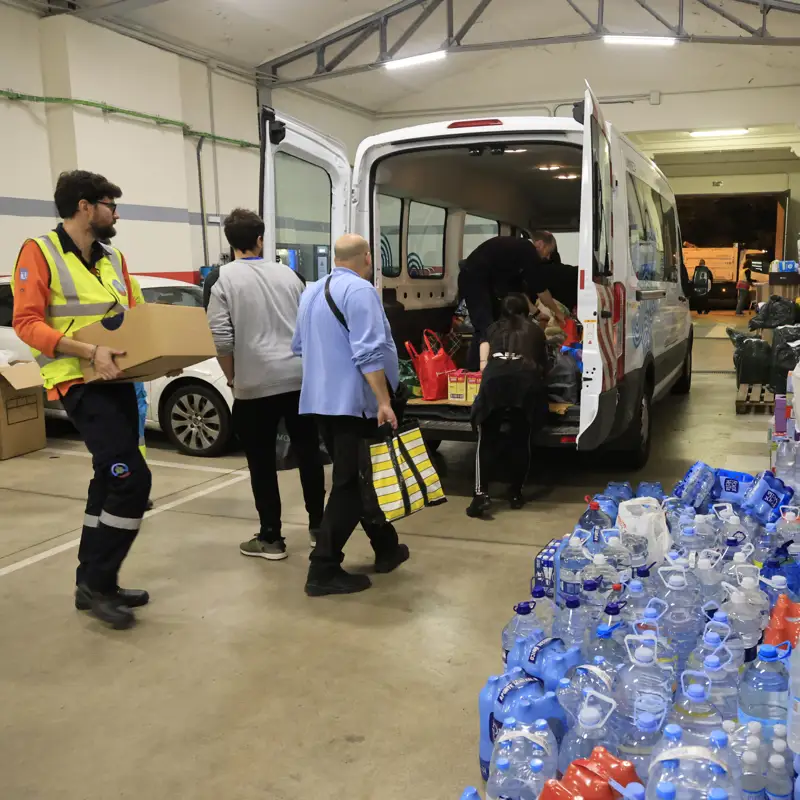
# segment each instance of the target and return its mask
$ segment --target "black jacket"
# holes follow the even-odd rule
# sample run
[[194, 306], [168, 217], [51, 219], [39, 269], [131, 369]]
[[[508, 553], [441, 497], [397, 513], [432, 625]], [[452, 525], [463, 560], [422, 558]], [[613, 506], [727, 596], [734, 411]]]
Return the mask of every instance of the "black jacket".
[[520, 359], [510, 360], [491, 358], [484, 371], [480, 391], [472, 407], [471, 420], [474, 427], [484, 423], [493, 412], [510, 409], [519, 409], [524, 411], [533, 431], [540, 429], [546, 420], [548, 410], [547, 393], [541, 369]]

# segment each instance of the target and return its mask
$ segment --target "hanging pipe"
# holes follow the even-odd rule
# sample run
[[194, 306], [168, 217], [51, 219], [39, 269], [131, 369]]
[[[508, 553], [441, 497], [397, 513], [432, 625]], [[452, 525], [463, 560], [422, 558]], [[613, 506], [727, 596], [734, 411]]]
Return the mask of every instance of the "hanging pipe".
[[202, 238], [204, 266], [210, 266], [209, 259], [207, 222], [204, 192], [203, 172], [201, 155], [205, 138], [202, 134], [198, 139], [196, 147], [197, 168], [198, 172], [200, 209], [201, 218]]

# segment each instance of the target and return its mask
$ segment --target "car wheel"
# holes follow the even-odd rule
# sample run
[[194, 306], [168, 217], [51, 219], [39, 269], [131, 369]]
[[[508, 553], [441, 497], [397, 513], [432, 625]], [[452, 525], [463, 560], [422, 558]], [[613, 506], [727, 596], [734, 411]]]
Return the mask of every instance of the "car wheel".
[[693, 340], [690, 339], [688, 348], [683, 365], [683, 369], [679, 378], [672, 388], [672, 393], [678, 395], [685, 395], [690, 393], [692, 380], [693, 354]]
[[231, 418], [230, 411], [225, 401], [212, 387], [197, 383], [180, 385], [165, 401], [160, 421], [161, 427], [175, 446], [182, 452], [188, 455], [206, 457], [218, 456], [227, 449], [231, 439]]
[[645, 467], [649, 459], [651, 446], [652, 424], [652, 388], [646, 385], [640, 399], [638, 408], [628, 430], [615, 447], [614, 458], [615, 466], [630, 470], [638, 470]]

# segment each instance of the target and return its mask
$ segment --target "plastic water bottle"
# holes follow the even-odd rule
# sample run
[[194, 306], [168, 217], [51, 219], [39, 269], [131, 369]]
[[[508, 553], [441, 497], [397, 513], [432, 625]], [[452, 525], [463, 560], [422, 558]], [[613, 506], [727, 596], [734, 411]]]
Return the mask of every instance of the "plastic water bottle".
[[602, 529], [607, 529], [613, 527], [614, 522], [609, 515], [604, 512], [600, 507], [600, 503], [594, 500], [590, 500], [586, 510], [579, 520], [578, 526], [584, 530], [592, 532], [597, 528]]
[[[617, 574], [617, 582], [626, 583], [630, 581], [632, 577], [632, 556], [630, 552], [622, 543], [620, 536], [608, 536], [605, 554], [608, 562], [615, 570]], [[640, 564], [646, 559], [646, 551], [642, 556]]]
[[722, 636], [719, 630], [714, 629], [714, 624], [712, 620], [706, 626], [702, 637], [695, 648], [691, 653], [687, 663], [688, 667], [693, 670], [698, 671], [703, 669], [705, 658], [710, 655], [717, 655], [723, 651], [723, 641]]
[[536, 800], [541, 794], [544, 789], [545, 783], [549, 779], [544, 770], [544, 762], [540, 758], [535, 758], [531, 760], [529, 765], [530, 775], [529, 779], [525, 781], [524, 791], [522, 796], [528, 800]]
[[636, 496], [640, 498], [653, 498], [661, 502], [665, 497], [665, 493], [662, 484], [659, 482], [640, 482], [636, 491]]
[[761, 618], [761, 630], [765, 630], [769, 622], [770, 610], [770, 605], [768, 596], [758, 588], [758, 582], [756, 578], [748, 576], [744, 576], [740, 582], [740, 588], [745, 597], [746, 601], [754, 608], [758, 610]]
[[[723, 719], [736, 719], [738, 711], [738, 673], [725, 670], [720, 656], [713, 654], [706, 657], [703, 664], [703, 672], [708, 679], [710, 684], [709, 700], [722, 714]], [[726, 657], [730, 659], [730, 654], [726, 652]]]
[[[668, 716], [668, 721], [673, 722], [681, 726], [685, 738], [689, 739], [689, 743], [705, 743], [713, 730], [721, 729], [723, 720], [720, 711], [709, 701], [709, 683], [707, 678], [703, 673], [686, 670], [681, 676], [681, 689], [680, 696], [674, 705]], [[700, 681], [687, 684], [688, 679]]]
[[592, 563], [585, 568], [583, 573], [584, 579], [592, 579], [598, 582], [598, 592], [604, 603], [611, 591], [612, 586], [617, 582], [617, 571], [609, 564], [605, 554], [599, 553], [593, 556]]
[[599, 504], [601, 510], [609, 516], [613, 520], [617, 520], [619, 501], [615, 498], [603, 493], [599, 493], [594, 495], [591, 499]]
[[559, 587], [558, 596], [559, 604], [563, 604], [566, 597], [570, 595], [579, 596], [584, 579], [583, 572], [590, 565], [591, 560], [584, 547], [583, 540], [577, 536], [572, 536], [565, 547], [561, 549], [559, 556]]
[[594, 635], [589, 641], [586, 647], [586, 655], [589, 660], [598, 657], [604, 658], [609, 668], [616, 673], [627, 661], [627, 656], [624, 647], [613, 638], [614, 630], [607, 625], [601, 624], [595, 630]]
[[613, 631], [612, 635], [615, 640], [624, 645], [624, 642], [627, 631], [627, 626], [622, 615], [622, 611], [625, 606], [625, 601], [609, 600], [605, 607], [599, 623], [607, 626]]
[[[618, 754], [619, 742], [615, 734], [608, 724], [609, 720], [617, 704], [611, 699], [589, 689], [586, 693], [584, 703], [579, 712], [577, 723], [573, 729], [566, 734], [561, 746], [558, 765], [559, 771], [563, 774], [572, 761], [579, 758], [588, 758], [596, 746], [603, 746], [613, 755]], [[605, 712], [598, 704], [606, 708]]]
[[686, 576], [681, 572], [672, 572], [666, 580], [667, 568], [661, 568], [659, 573], [667, 588], [663, 598], [668, 607], [661, 620], [661, 624], [678, 657], [678, 671], [683, 670], [703, 628], [702, 617], [697, 606], [697, 600], [687, 589]]
[[480, 795], [476, 787], [467, 787], [462, 794], [460, 800], [481, 800]]
[[794, 479], [796, 456], [795, 442], [787, 438], [780, 441], [778, 445], [775, 460], [775, 476], [785, 482], [793, 483]]
[[716, 473], [710, 466], [702, 462], [696, 462], [689, 470], [684, 478], [680, 492], [680, 497], [685, 503], [699, 509], [709, 500], [716, 478]]
[[556, 610], [556, 606], [552, 599], [547, 596], [545, 587], [538, 585], [533, 588], [532, 595], [535, 607], [534, 613], [539, 622], [535, 627], [539, 628], [545, 632], [545, 635], [551, 635]]
[[546, 633], [540, 629], [540, 621], [536, 615], [532, 613], [535, 606], [532, 602], [524, 601], [514, 606], [515, 614], [503, 630], [502, 635], [503, 663], [507, 663], [508, 657], [517, 637], [527, 638], [536, 632], [539, 639], [544, 638]]
[[723, 606], [720, 610], [715, 613], [712, 620], [712, 629], [720, 633], [725, 646], [731, 654], [732, 658], [732, 664], [737, 670], [743, 666], [745, 661], [745, 646], [740, 636], [732, 627], [728, 615]]
[[758, 754], [752, 751], [745, 751], [742, 756], [742, 774], [741, 778], [742, 796], [743, 800], [765, 800], [765, 794], [766, 780], [763, 769], [759, 761]]
[[493, 736], [491, 732], [495, 702], [500, 688], [500, 676], [489, 676], [486, 684], [479, 694], [479, 761], [482, 776], [484, 780], [488, 779], [490, 761], [493, 749]]
[[658, 764], [657, 768], [651, 776], [648, 785], [646, 796], [646, 800], [676, 800], [677, 796], [677, 783], [673, 782], [670, 777], [676, 781], [681, 778], [680, 769], [680, 762], [677, 760], [668, 760]]
[[[707, 615], [711, 615], [720, 608], [725, 598], [725, 591], [722, 586], [722, 575], [715, 569], [711, 558], [701, 557], [697, 562], [695, 572], [700, 585], [700, 600], [701, 606]], [[700, 555], [704, 556], [707, 551], [702, 551]]]
[[537, 678], [543, 683], [545, 691], [553, 693], [558, 685], [558, 681], [566, 675], [567, 671], [582, 662], [581, 648], [577, 647], [568, 647], [556, 637], [548, 637], [536, 642], [527, 638], [519, 663], [525, 672], [532, 677]]
[[792, 800], [793, 792], [793, 785], [792, 780], [787, 771], [784, 757], [776, 754], [769, 757], [766, 776], [765, 791], [767, 800]]
[[652, 596], [646, 591], [643, 582], [637, 578], [632, 580], [628, 585], [627, 589], [626, 604], [622, 609], [622, 617], [625, 622], [632, 623], [643, 617], [646, 608]]
[[[675, 685], [678, 675], [678, 656], [670, 640], [664, 635], [659, 622], [666, 610], [665, 604], [658, 598], [653, 598], [648, 605], [642, 618], [634, 623], [632, 627], [635, 633], [646, 639], [657, 643], [657, 660], [662, 669], [668, 671], [671, 685]], [[659, 603], [663, 605], [661, 611], [655, 606]]]
[[782, 654], [774, 645], [760, 645], [757, 659], [749, 664], [743, 673], [739, 694], [739, 722], [754, 720], [761, 722], [767, 739], [771, 739], [771, 729], [775, 724], [785, 722], [788, 714], [789, 700], [789, 674], [784, 663], [787, 654]]
[[501, 800], [501, 798], [517, 798], [521, 795], [522, 782], [515, 778], [511, 771], [511, 763], [508, 757], [502, 756], [496, 760], [494, 768], [489, 777], [486, 788], [486, 800]]
[[566, 603], [564, 607], [558, 610], [553, 624], [552, 635], [563, 640], [567, 647], [575, 646], [581, 648], [585, 646], [586, 635], [588, 627], [588, 619], [586, 611], [582, 607], [578, 596], [570, 595], [566, 599]]
[[794, 541], [800, 539], [800, 507], [796, 506], [785, 506], [781, 507], [781, 518], [777, 523], [778, 545]]
[[778, 545], [777, 524], [768, 522], [760, 531], [754, 542], [755, 548], [753, 555], [753, 563], [760, 568]]
[[593, 579], [588, 579], [583, 582], [581, 597], [581, 603], [587, 615], [587, 622], [592, 631], [599, 622], [600, 618], [605, 606], [604, 600], [598, 591], [598, 582]]
[[740, 785], [741, 765], [737, 757], [730, 748], [728, 736], [724, 729], [712, 732], [707, 746], [711, 752], [713, 759], [724, 764], [725, 768], [720, 768], [719, 764], [712, 762], [710, 766], [709, 785], [726, 789], [726, 791], [737, 792]]
[[674, 530], [677, 533], [680, 516], [685, 513], [689, 508], [693, 513], [694, 509], [684, 504], [680, 498], [674, 497], [667, 497], [661, 503], [662, 509], [665, 513], [668, 528], [671, 534]]
[[616, 673], [601, 655], [591, 659], [591, 663], [580, 665], [568, 673], [566, 677], [559, 681], [559, 685], [556, 691], [558, 701], [567, 714], [570, 727], [574, 726], [586, 691], [593, 690], [601, 694], [613, 696], [617, 681]]
[[675, 723], [668, 723], [663, 729], [662, 735], [660, 740], [654, 747], [652, 755], [653, 762], [654, 760], [661, 757], [666, 751], [676, 749], [682, 746], [683, 732], [681, 726]]
[[795, 592], [800, 592], [800, 542], [788, 545], [788, 561], [782, 566], [787, 577], [790, 589]]
[[770, 608], [774, 608], [777, 602], [778, 598], [781, 594], [787, 595], [790, 602], [795, 603], [800, 602], [800, 596], [790, 590], [786, 576], [781, 574], [777, 574], [770, 581], [766, 578], [762, 579], [763, 591], [769, 599]]
[[635, 495], [631, 483], [627, 481], [616, 482], [612, 481], [607, 484], [604, 494], [616, 498], [619, 503], [633, 499]]
[[790, 660], [790, 699], [787, 724], [787, 741], [791, 750], [796, 753], [800, 753], [800, 650], [796, 649], [791, 653]]
[[633, 764], [639, 777], [643, 782], [647, 782], [652, 753], [654, 748], [661, 738], [659, 719], [656, 715], [646, 711], [642, 711], [636, 716], [632, 730], [623, 738], [619, 748], [619, 756]]
[[650, 712], [661, 722], [665, 717], [672, 700], [671, 680], [667, 672], [660, 667], [656, 658], [656, 642], [646, 637], [629, 635], [625, 639], [625, 645], [630, 661], [628, 665], [618, 670], [618, 682], [615, 694], [618, 716], [623, 719], [623, 733], [630, 733], [635, 726], [638, 715], [642, 712]]
[[740, 589], [735, 589], [728, 584], [724, 584], [730, 593], [729, 600], [723, 604], [722, 610], [728, 617], [730, 626], [740, 638], [743, 644], [745, 661], [752, 660], [755, 656], [754, 649], [760, 640], [762, 630], [760, 609], [749, 604], [744, 593]]

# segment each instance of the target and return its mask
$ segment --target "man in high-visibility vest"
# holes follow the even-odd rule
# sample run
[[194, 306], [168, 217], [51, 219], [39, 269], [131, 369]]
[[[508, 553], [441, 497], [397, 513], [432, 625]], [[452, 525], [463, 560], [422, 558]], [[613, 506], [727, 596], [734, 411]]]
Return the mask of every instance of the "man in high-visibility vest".
[[[138, 532], [151, 489], [151, 474], [138, 447], [138, 413], [135, 389], [132, 383], [108, 383], [123, 375], [113, 359], [122, 352], [74, 340], [74, 333], [87, 325], [122, 312], [135, 304], [125, 259], [117, 248], [102, 243], [115, 236], [116, 209], [121, 190], [102, 176], [84, 170], [61, 173], [55, 191], [55, 205], [63, 221], [55, 230], [23, 244], [14, 271], [14, 331], [31, 348], [40, 368], [48, 399], [60, 401], [93, 456], [94, 476], [90, 482], [78, 558], [75, 604], [117, 629], [129, 628], [135, 621], [132, 608], [146, 604], [150, 598], [145, 590], [121, 589], [118, 584], [118, 572]], [[102, 380], [84, 383], [80, 360], [90, 362]]]

